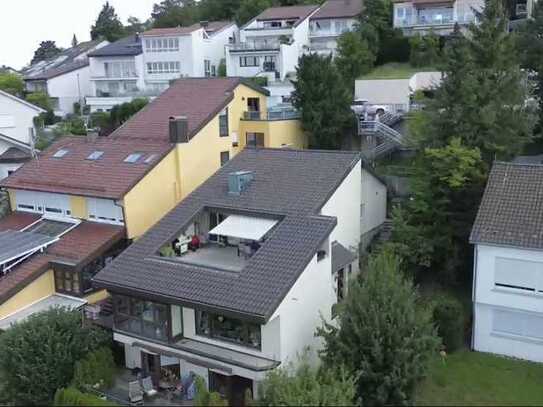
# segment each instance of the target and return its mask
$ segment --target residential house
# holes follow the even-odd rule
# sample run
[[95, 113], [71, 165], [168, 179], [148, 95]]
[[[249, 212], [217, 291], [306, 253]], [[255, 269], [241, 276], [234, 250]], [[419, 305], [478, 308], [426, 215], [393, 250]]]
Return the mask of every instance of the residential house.
[[121, 39], [90, 54], [91, 78], [93, 96], [87, 98], [86, 102], [90, 107], [92, 112], [110, 110], [113, 106], [130, 101], [135, 97], [156, 97], [169, 87], [171, 81], [183, 77], [206, 77], [217, 76], [218, 67], [225, 56], [225, 46], [237, 36], [237, 26], [230, 22], [202, 22], [188, 27], [179, 27], [154, 29]]
[[[35, 160], [28, 162], [0, 184], [9, 194], [13, 213], [3, 220], [0, 232], [7, 231], [6, 242], [30, 239], [31, 245], [0, 246], [0, 327], [5, 327], [32, 312], [62, 301], [55, 296], [62, 294], [79, 299], [73, 304], [80, 306], [82, 300], [93, 304], [107, 298], [104, 291], [94, 291], [88, 284], [91, 277], [131, 241], [140, 236], [246, 145], [304, 147], [306, 142], [298, 121], [293, 119], [284, 120], [266, 119], [266, 91], [236, 78], [180, 79], [165, 92], [108, 137], [66, 137], [55, 143]], [[245, 110], [257, 106], [262, 116], [243, 120]], [[42, 234], [52, 235], [45, 241]]]
[[88, 57], [89, 53], [108, 44], [107, 41], [96, 40], [79, 44], [62, 52], [53, 58], [38, 62], [23, 70], [23, 75], [27, 92], [45, 92], [51, 99], [55, 114], [61, 117], [74, 112], [74, 102], [83, 105], [85, 96], [90, 95], [90, 73]]
[[0, 180], [6, 177], [20, 167], [22, 163], [30, 159], [31, 156], [36, 128], [34, 120], [39, 114], [46, 112], [42, 109], [26, 101], [8, 93], [0, 90]]
[[303, 6], [271, 7], [267, 9], [253, 19], [240, 29], [239, 40], [227, 46], [226, 51], [226, 63], [228, 76], [252, 77], [259, 76], [267, 77], [269, 82], [278, 81], [284, 81], [287, 75], [295, 73], [298, 59], [310, 46], [309, 34], [310, 30], [310, 17], [316, 13], [319, 7], [315, 5]]
[[340, 35], [348, 31], [352, 31], [359, 22], [359, 18], [362, 12], [362, 0], [327, 0], [319, 9], [319, 10], [310, 17], [310, 29], [309, 33], [310, 39], [310, 51], [325, 55], [330, 54], [335, 55], [337, 47], [337, 40]]
[[[211, 389], [229, 399], [231, 405], [241, 405], [246, 389], [255, 394], [258, 385], [270, 370], [294, 361], [308, 346], [312, 348], [310, 357], [312, 361], [323, 340], [313, 335], [323, 321], [332, 322], [334, 305], [347, 294], [348, 282], [358, 270], [358, 247], [361, 235], [361, 208], [366, 204], [366, 213], [378, 213], [383, 208], [368, 208], [376, 202], [372, 197], [381, 193], [381, 186], [368, 192], [369, 199], [363, 202], [363, 185], [372, 174], [363, 169], [359, 153], [333, 151], [247, 148], [220, 169], [112, 263], [95, 276], [94, 284], [112, 293], [114, 306], [114, 340], [125, 345], [126, 367], [140, 368], [158, 384], [164, 368], [183, 378], [192, 372], [202, 377]], [[386, 194], [380, 204], [386, 207]]]
[[539, 362], [543, 362], [543, 240], [541, 232], [543, 225], [543, 203], [541, 189], [541, 180], [543, 176], [543, 165], [496, 162], [491, 171], [486, 189], [471, 233], [470, 242], [475, 245], [473, 288], [473, 325], [472, 346], [474, 350], [510, 356]]

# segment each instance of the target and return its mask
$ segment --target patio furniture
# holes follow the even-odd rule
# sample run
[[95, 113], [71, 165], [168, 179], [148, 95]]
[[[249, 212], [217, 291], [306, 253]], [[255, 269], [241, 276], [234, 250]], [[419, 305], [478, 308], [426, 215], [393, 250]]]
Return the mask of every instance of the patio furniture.
[[139, 382], [137, 381], [132, 381], [134, 382], [129, 382], [129, 401], [131, 405], [143, 405], [143, 392]]
[[147, 377], [143, 378], [141, 383], [141, 387], [146, 396], [151, 397], [152, 397], [158, 394], [158, 391], [154, 388], [151, 377], [147, 376]]

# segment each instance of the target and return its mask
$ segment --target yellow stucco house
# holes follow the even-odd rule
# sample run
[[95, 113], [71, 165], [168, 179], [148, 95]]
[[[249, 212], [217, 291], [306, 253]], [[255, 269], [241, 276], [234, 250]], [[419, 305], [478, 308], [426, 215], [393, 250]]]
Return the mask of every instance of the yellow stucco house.
[[179, 79], [165, 92], [108, 137], [65, 137], [54, 144], [36, 159], [24, 165], [0, 184], [9, 194], [12, 213], [0, 221], [0, 331], [33, 313], [55, 305], [78, 308], [85, 304], [103, 300], [108, 295], [103, 291], [95, 291], [91, 284], [92, 277], [135, 239], [139, 237], [232, 157], [246, 147], [269, 147], [306, 148], [307, 140], [295, 115], [288, 111], [269, 110], [266, 101], [267, 91], [239, 78]]

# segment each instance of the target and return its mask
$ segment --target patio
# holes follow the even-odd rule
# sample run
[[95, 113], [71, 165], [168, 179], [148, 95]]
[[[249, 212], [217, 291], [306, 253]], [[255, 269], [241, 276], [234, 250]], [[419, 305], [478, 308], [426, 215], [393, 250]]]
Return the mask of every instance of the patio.
[[180, 257], [173, 257], [177, 261], [202, 266], [215, 268], [234, 272], [241, 271], [245, 266], [247, 262], [243, 253], [238, 253], [238, 247], [234, 246], [220, 246], [216, 244], [209, 244], [200, 248], [196, 251], [189, 251]]
[[[109, 389], [95, 392], [103, 397], [120, 405], [132, 405], [129, 400], [129, 383], [138, 380], [129, 369], [121, 369], [115, 380], [114, 385]], [[193, 406], [195, 402], [188, 400], [182, 400], [178, 397], [169, 398], [169, 394], [167, 391], [159, 390], [155, 396], [150, 397], [144, 396], [143, 404], [138, 404], [145, 406]]]

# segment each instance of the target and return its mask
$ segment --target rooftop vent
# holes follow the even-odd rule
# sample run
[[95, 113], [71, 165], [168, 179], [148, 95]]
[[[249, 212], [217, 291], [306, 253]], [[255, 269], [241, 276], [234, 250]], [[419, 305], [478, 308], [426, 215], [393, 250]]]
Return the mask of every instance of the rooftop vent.
[[188, 118], [185, 116], [180, 116], [176, 117], [169, 117], [169, 139], [171, 143], [185, 143], [189, 141], [188, 134]]
[[249, 185], [254, 178], [254, 173], [250, 171], [238, 171], [229, 174], [228, 179], [228, 193], [231, 195], [239, 195], [248, 188]]

